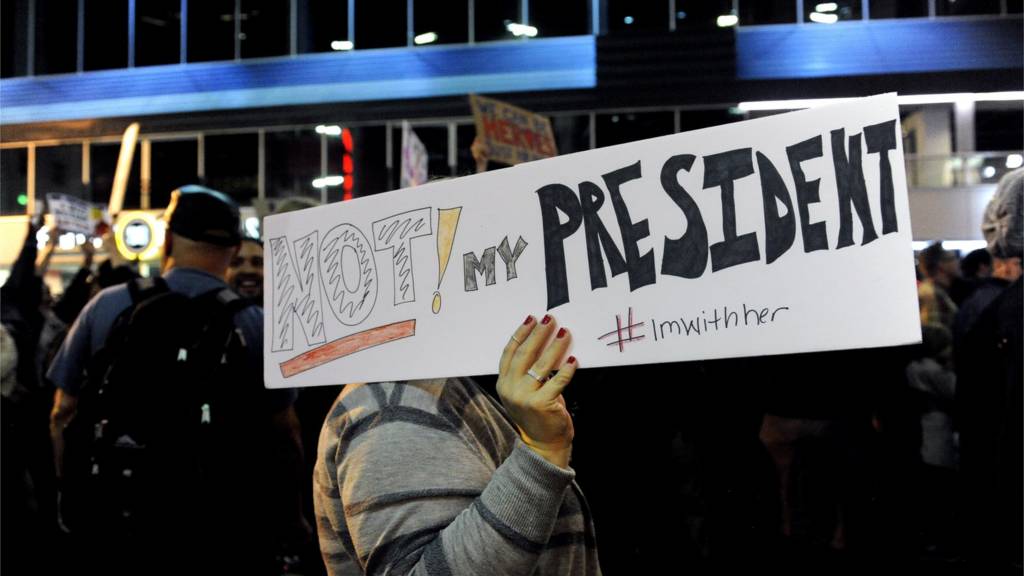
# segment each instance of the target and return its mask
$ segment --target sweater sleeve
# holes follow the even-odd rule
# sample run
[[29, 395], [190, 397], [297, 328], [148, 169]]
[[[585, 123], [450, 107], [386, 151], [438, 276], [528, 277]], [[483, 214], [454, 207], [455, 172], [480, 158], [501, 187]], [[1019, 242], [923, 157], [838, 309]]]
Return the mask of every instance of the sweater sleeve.
[[383, 410], [353, 424], [341, 433], [335, 452], [338, 517], [331, 524], [348, 532], [338, 535], [349, 555], [368, 574], [532, 574], [553, 529], [562, 501], [575, 473], [552, 465], [519, 442], [497, 469], [489, 469], [483, 456], [455, 429], [412, 409]]

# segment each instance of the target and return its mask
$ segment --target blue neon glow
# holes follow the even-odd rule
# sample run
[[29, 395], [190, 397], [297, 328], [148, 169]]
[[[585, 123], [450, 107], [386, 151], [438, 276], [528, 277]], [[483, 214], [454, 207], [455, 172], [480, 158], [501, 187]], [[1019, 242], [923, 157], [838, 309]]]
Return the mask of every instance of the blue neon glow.
[[304, 55], [300, 57], [145, 67], [74, 74], [5, 79], [0, 82], [0, 123], [7, 124], [75, 119], [130, 116], [289, 105], [434, 97], [479, 92], [506, 92], [588, 88], [596, 86], [596, 49], [593, 35], [482, 44], [387, 49]]

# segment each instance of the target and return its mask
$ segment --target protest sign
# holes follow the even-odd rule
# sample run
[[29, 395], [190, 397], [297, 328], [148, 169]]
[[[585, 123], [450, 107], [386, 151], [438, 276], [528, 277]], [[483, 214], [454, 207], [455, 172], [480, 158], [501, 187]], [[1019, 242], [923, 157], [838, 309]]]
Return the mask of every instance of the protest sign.
[[921, 340], [899, 115], [895, 95], [886, 95], [599, 149], [267, 218], [265, 224], [268, 267], [265, 277], [265, 377], [268, 387], [283, 387], [495, 373], [501, 349], [526, 315], [550, 313], [572, 332], [571, 350], [582, 368], [897, 345]]
[[481, 139], [487, 151], [488, 160], [512, 165], [557, 155], [557, 149], [550, 121], [547, 117], [535, 114], [529, 111], [495, 99], [471, 95], [470, 100], [475, 122], [477, 137]]
[[99, 207], [81, 199], [63, 194], [52, 193], [47, 195], [47, 203], [54, 220], [54, 227], [65, 232], [79, 233], [89, 236], [96, 235], [97, 225], [105, 220], [104, 211]]
[[428, 177], [428, 154], [426, 148], [407, 122], [402, 122], [402, 135], [400, 187], [405, 188], [419, 185], [425, 183]]

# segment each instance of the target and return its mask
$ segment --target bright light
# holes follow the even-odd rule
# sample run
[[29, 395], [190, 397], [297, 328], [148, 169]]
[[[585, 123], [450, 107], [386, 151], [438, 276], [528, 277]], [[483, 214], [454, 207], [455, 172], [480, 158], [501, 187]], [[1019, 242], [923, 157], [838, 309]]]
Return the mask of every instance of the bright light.
[[817, 12], [813, 12], [809, 15], [809, 19], [813, 22], [825, 24], [834, 24], [839, 20], [838, 15], [834, 14], [825, 14]]
[[536, 27], [517, 23], [509, 23], [505, 25], [507, 30], [517, 37], [525, 36], [530, 37], [534, 37], [538, 35], [538, 30]]
[[59, 236], [58, 241], [58, 246], [63, 250], [69, 250], [73, 249], [76, 245], [76, 238], [74, 233], [69, 232]]
[[43, 249], [47, 244], [50, 240], [49, 233], [49, 227], [44, 225], [38, 230], [36, 234], [37, 246], [38, 249]]
[[330, 136], [340, 136], [342, 132], [342, 128], [337, 125], [318, 125], [315, 129], [316, 133], [320, 134], [324, 134]]
[[76, 245], [84, 245], [86, 242], [86, 236], [83, 234], [79, 233], [75, 235], [75, 241]]
[[[954, 250], [966, 253], [970, 252], [974, 250], [986, 248], [988, 244], [983, 240], [948, 240], [942, 242], [942, 247], [946, 250]], [[912, 241], [912, 249], [915, 251], [921, 251], [931, 245], [935, 241]]]
[[19, 194], [17, 197], [17, 202], [19, 206], [27, 206], [27, 204], [28, 198], [26, 194]]
[[942, 245], [945, 250], [955, 250], [967, 253], [979, 249], [983, 249], [987, 247], [987, 242], [983, 240], [955, 240], [953, 241], [943, 241]]
[[729, 27], [737, 25], [739, 20], [737, 15], [731, 14], [717, 16], [716, 22], [718, 27]]
[[321, 188], [338, 186], [344, 183], [344, 177], [339, 175], [334, 176], [330, 176], [314, 179], [312, 183], [313, 187], [319, 189]]
[[337, 51], [346, 51], [354, 49], [354, 43], [350, 41], [332, 41], [330, 45], [331, 49]]
[[631, 16], [625, 16], [624, 18], [624, 22], [626, 25], [630, 25], [634, 22], [634, 18]]
[[836, 11], [838, 8], [838, 4], [834, 2], [829, 2], [827, 3], [821, 3], [817, 4], [815, 8], [815, 12], [823, 13], [832, 12]]
[[247, 236], [253, 238], [260, 238], [260, 220], [256, 217], [250, 217], [245, 220], [244, 225]]
[[985, 166], [983, 170], [982, 169], [982, 174], [984, 178], [989, 179], [995, 176], [996, 172], [996, 167], [989, 165], [991, 166]]
[[438, 35], [434, 32], [428, 32], [422, 34], [416, 35], [413, 40], [414, 44], [419, 45], [429, 44], [438, 41]]
[[963, 102], [968, 103], [972, 102], [995, 101], [1011, 101], [1024, 100], [1024, 91], [1008, 91], [1004, 92], [976, 93], [958, 93], [942, 94], [899, 96], [898, 102], [905, 105], [920, 104], [949, 103]]
[[93, 247], [96, 249], [101, 249], [103, 246], [103, 239], [99, 237], [94, 237], [91, 242], [92, 242]]
[[[1014, 92], [968, 93], [958, 93], [923, 95], [897, 95], [897, 103], [903, 105], [909, 105], [966, 102], [999, 101], [1007, 101], [1024, 100], [1024, 91]], [[738, 108], [744, 112], [755, 111], [792, 110], [810, 108], [853, 101], [856, 98], [826, 98], [824, 99], [808, 99], [742, 102], [738, 104]]]
[[1007, 169], [1015, 169], [1024, 166], [1024, 157], [1020, 154], [1010, 154], [1006, 157], [1006, 161], [1005, 165]]

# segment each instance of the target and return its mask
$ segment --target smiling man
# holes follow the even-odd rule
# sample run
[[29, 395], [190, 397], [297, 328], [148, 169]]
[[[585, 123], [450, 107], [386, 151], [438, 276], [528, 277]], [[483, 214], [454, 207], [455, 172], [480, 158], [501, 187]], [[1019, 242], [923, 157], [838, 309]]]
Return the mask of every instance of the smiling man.
[[260, 241], [250, 238], [243, 238], [239, 251], [232, 260], [226, 274], [227, 283], [241, 296], [255, 301], [258, 305], [262, 306], [263, 290], [263, 247]]

